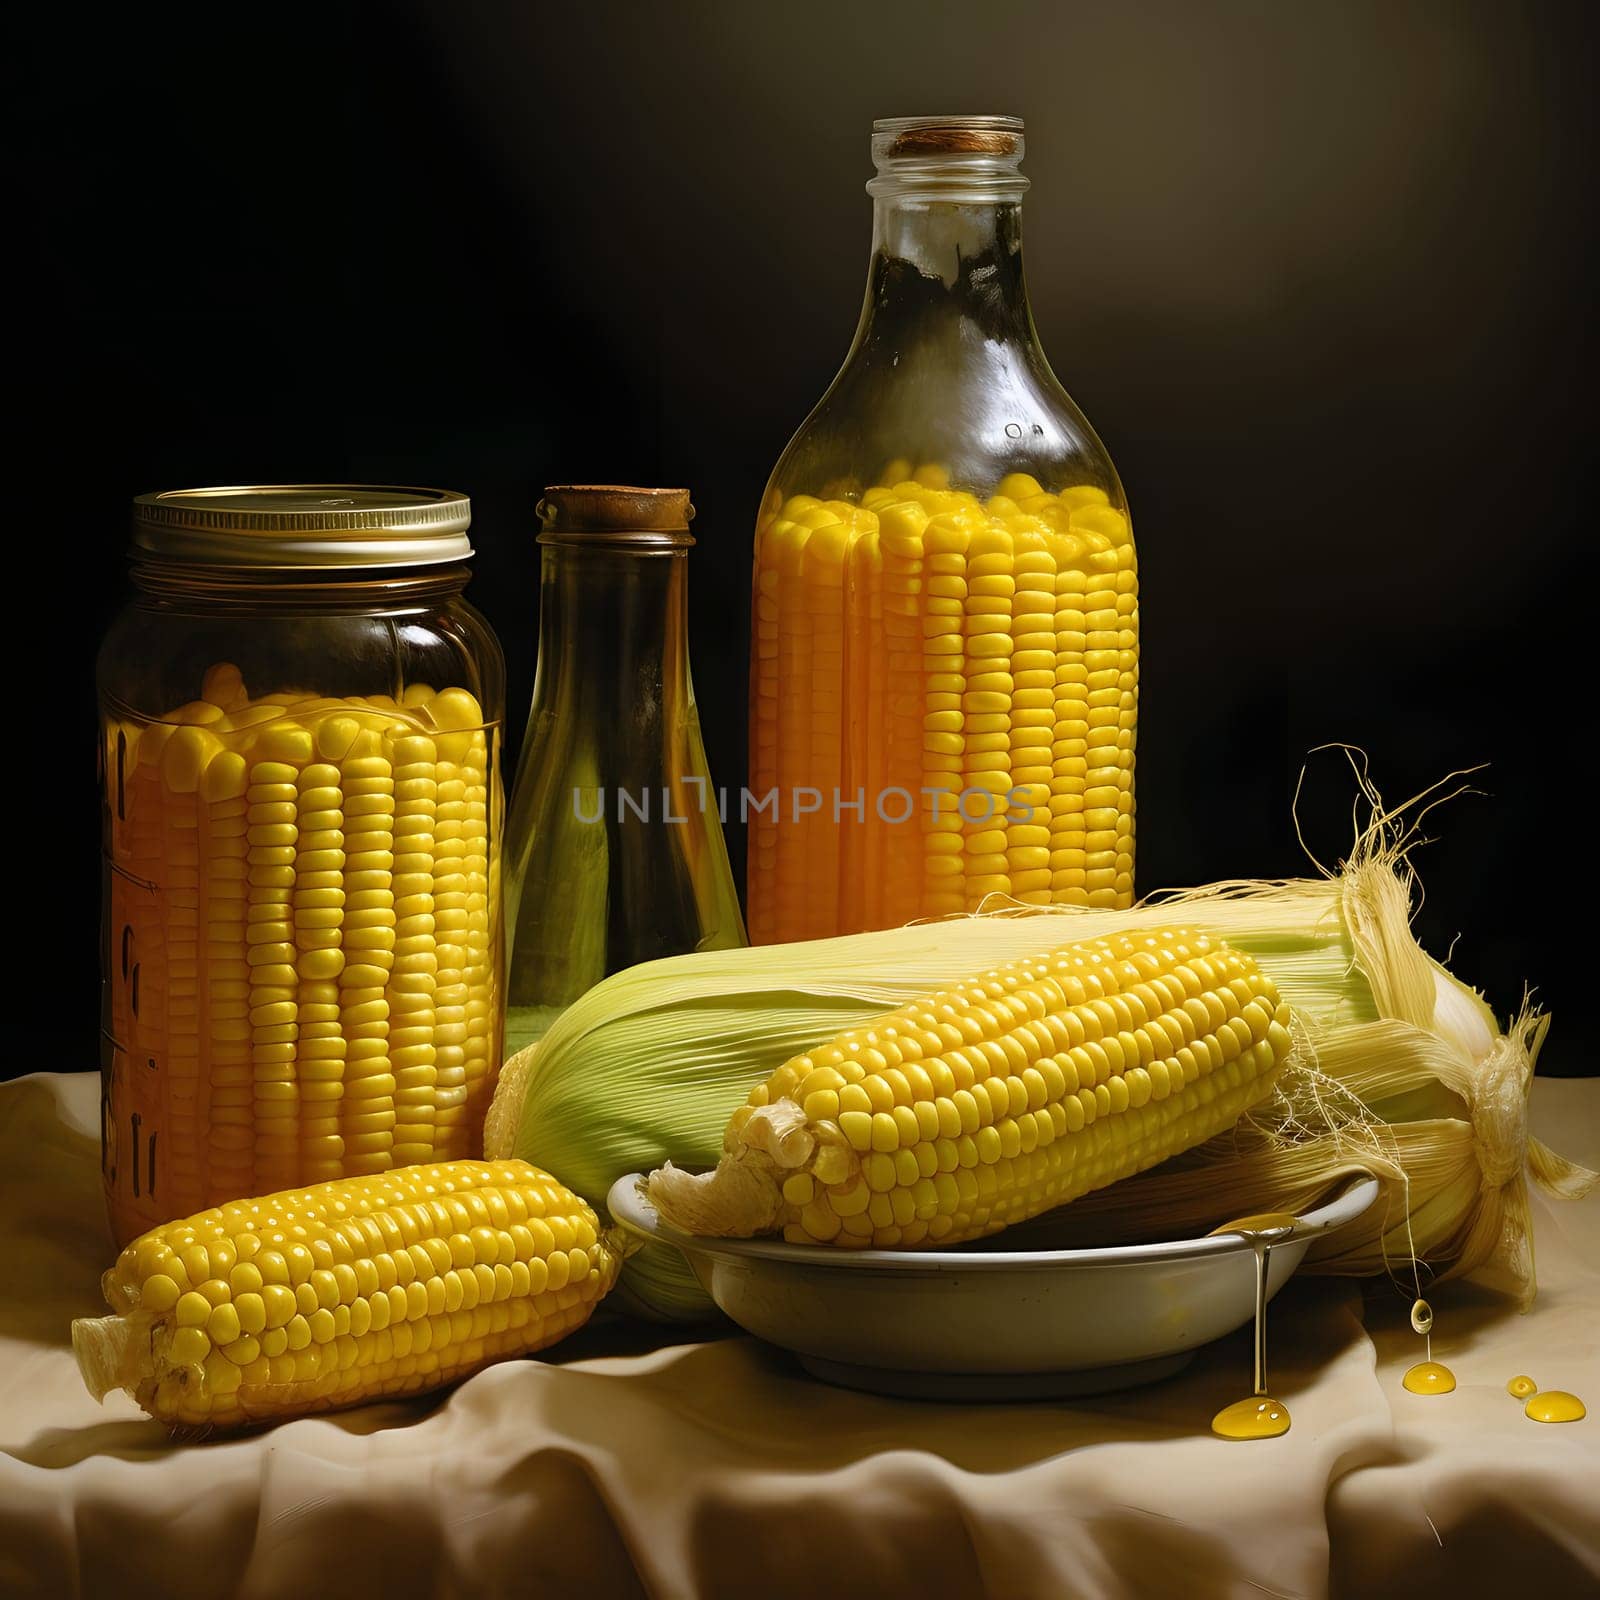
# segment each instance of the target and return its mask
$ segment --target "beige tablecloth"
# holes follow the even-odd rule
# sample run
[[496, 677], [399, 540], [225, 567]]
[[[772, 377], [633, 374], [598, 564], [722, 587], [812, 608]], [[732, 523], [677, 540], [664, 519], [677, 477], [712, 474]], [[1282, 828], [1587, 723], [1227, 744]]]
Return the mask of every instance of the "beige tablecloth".
[[[97, 1277], [110, 1259], [99, 1196], [95, 1079], [41, 1074], [0, 1088], [0, 1593], [47, 1596], [460, 1594], [853, 1596], [944, 1595], [1439, 1595], [1600, 1594], [1600, 1195], [1560, 1208], [1536, 1198], [1540, 1300], [1525, 1319], [1470, 1285], [1438, 1288], [1435, 1352], [1460, 1378], [1453, 1396], [1424, 1399], [1403, 1392], [1399, 1376], [1421, 1353], [1399, 1291], [1301, 1278], [1287, 1286], [1271, 1316], [1273, 1391], [1292, 1406], [1293, 1430], [1281, 1440], [1229, 1445], [1207, 1434], [1212, 1411], [1249, 1390], [1249, 1342], [1242, 1334], [1203, 1352], [1183, 1375], [1160, 1385], [1072, 1404], [966, 1407], [880, 1400], [813, 1383], [783, 1354], [741, 1335], [658, 1346], [660, 1332], [619, 1322], [589, 1327], [548, 1359], [502, 1364], [441, 1397], [285, 1424], [249, 1437], [176, 1447], [121, 1394], [98, 1406], [80, 1386], [67, 1343], [69, 1318], [101, 1310]], [[1568, 1156], [1600, 1165], [1600, 1082], [1537, 1082], [1534, 1127]], [[1587, 1397], [1592, 1415], [1564, 1428], [1532, 1424], [1503, 1387], [1516, 1372]]]

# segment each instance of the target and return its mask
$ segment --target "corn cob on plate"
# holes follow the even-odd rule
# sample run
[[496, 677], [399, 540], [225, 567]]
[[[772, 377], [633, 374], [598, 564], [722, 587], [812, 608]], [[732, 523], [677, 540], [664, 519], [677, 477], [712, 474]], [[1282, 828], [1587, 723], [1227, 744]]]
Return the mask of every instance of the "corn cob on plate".
[[[1577, 1196], [1596, 1180], [1527, 1135], [1524, 1108], [1543, 1020], [1526, 1007], [1508, 1022], [1417, 945], [1409, 923], [1416, 887], [1405, 857], [1414, 826], [1364, 785], [1371, 811], [1340, 870], [1317, 879], [1219, 883], [1121, 910], [1051, 907], [945, 920], [826, 941], [681, 956], [616, 973], [571, 1007], [538, 1045], [507, 1062], [484, 1131], [489, 1156], [519, 1156], [555, 1172], [599, 1210], [620, 1175], [672, 1166], [697, 1176], [772, 1131], [774, 1099], [856, 1135], [867, 1203], [845, 1173], [791, 1170], [775, 1188], [755, 1166], [754, 1214], [684, 1219], [688, 1230], [715, 1235], [775, 1231], [843, 1246], [938, 1249], [1002, 1223], [1048, 1249], [1144, 1243], [1201, 1234], [1224, 1216], [1272, 1208], [1307, 1213], [1353, 1172], [1376, 1173], [1385, 1193], [1358, 1225], [1313, 1243], [1307, 1268], [1370, 1277], [1419, 1261], [1435, 1279], [1482, 1271], [1529, 1305], [1535, 1292], [1526, 1183]], [[1117, 1023], [1123, 1076], [1131, 1043], [1167, 1065], [1152, 1167], [1147, 1104], [1113, 1104], [1109, 1067], [1092, 1054], [1096, 1151], [1062, 1166], [1057, 1113], [1068, 1138], [1082, 1141], [1066, 1091], [1038, 1062], [1004, 1072], [1004, 1111], [986, 1083], [976, 1129], [951, 1128], [950, 1112], [972, 1119], [948, 1054], [970, 1053], [970, 1041], [914, 1026], [918, 1074], [867, 1055], [817, 1054], [886, 1025], [892, 1013], [1070, 941], [1113, 940], [1182, 926], [1248, 959], [1290, 1009], [1295, 1050], [1239, 1121], [1182, 1154], [1195, 1084], [1169, 1022], [1225, 1049], [1222, 1023], [1245, 1054], [1219, 988], [1219, 1007], [1170, 1016], [1171, 992], [1144, 1025]], [[628, 1258], [617, 1296], [622, 1309], [684, 1322], [715, 1310], [678, 1251], [649, 1245]], [[1075, 1090], [1087, 1124], [1083, 1060], [1074, 1058]], [[859, 1082], [834, 1084], [846, 1061], [864, 1069]], [[1174, 1093], [1173, 1060], [1183, 1067], [1184, 1091]], [[1025, 1108], [1035, 1143], [1023, 1151]]]

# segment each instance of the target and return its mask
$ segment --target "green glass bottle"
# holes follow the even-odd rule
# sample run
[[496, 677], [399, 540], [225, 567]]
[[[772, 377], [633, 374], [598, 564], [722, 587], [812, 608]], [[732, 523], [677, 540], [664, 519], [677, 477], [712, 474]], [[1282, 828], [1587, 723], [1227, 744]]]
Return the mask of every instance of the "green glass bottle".
[[504, 853], [508, 963], [506, 1055], [540, 1038], [563, 1009], [604, 976], [633, 964], [697, 949], [730, 948], [747, 942], [720, 821], [720, 796], [710, 779], [693, 692], [687, 646], [687, 567], [692, 511], [687, 490], [565, 485], [548, 489], [539, 509], [542, 547], [539, 646], [532, 705], [514, 787]]

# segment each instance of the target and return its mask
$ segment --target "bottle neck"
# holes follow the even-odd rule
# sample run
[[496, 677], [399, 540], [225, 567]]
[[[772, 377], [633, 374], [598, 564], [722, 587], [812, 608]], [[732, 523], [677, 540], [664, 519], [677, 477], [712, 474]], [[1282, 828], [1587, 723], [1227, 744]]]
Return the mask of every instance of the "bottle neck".
[[876, 174], [866, 187], [874, 202], [873, 257], [861, 330], [864, 338], [882, 324], [897, 336], [942, 338], [970, 339], [974, 331], [989, 340], [1010, 343], [1035, 339], [1022, 270], [1021, 204], [1029, 183], [1019, 170], [1023, 154], [1022, 124], [1007, 117], [923, 117], [879, 120], [873, 127], [872, 150]]
[[936, 191], [895, 189], [875, 195], [872, 257], [857, 345], [888, 334], [892, 338], [926, 330], [928, 318], [962, 324], [991, 341], [1035, 340], [1023, 269], [1020, 197], [986, 195], [981, 189], [966, 193], [954, 186]]
[[687, 642], [687, 548], [647, 553], [568, 541], [543, 547], [538, 655], [533, 700], [533, 712], [622, 718], [633, 725], [672, 716], [691, 700]]

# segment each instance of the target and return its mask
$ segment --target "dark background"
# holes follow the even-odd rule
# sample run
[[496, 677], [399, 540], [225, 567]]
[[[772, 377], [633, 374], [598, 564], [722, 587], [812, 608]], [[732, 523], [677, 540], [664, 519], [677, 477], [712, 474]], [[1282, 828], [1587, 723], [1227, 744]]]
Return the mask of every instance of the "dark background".
[[[1505, 1014], [1529, 982], [1558, 1018], [1540, 1070], [1591, 1073], [1592, 938], [1567, 932], [1562, 910], [1584, 891], [1591, 806], [1573, 771], [1594, 684], [1578, 551], [1588, 542], [1594, 8], [1548, 4], [908, 3], [473, 5], [390, 3], [308, 8], [56, 8], [30, 25], [12, 101], [24, 164], [10, 252], [32, 281], [10, 304], [25, 445], [10, 513], [16, 624], [38, 640], [12, 746], [14, 926], [26, 946], [14, 978], [9, 1072], [94, 1065], [97, 978], [93, 649], [121, 594], [130, 495], [201, 483], [342, 479], [445, 484], [473, 495], [477, 601], [498, 628], [508, 656], [513, 747], [530, 691], [537, 621], [532, 509], [547, 481], [688, 483], [699, 509], [691, 582], [692, 657], [715, 777], [741, 781], [751, 522], [769, 468], [842, 359], [858, 309], [869, 244], [870, 119], [925, 111], [1003, 111], [1027, 118], [1027, 255], [1035, 315], [1056, 369], [1113, 453], [1134, 505], [1145, 598], [1139, 773], [1140, 887], [1304, 871], [1290, 804], [1308, 750], [1333, 739], [1361, 745], [1391, 801], [1480, 762], [1479, 790], [1430, 817], [1421, 936]], [[1308, 843], [1330, 863], [1350, 843], [1348, 769], [1330, 753], [1312, 758], [1300, 811]]]

